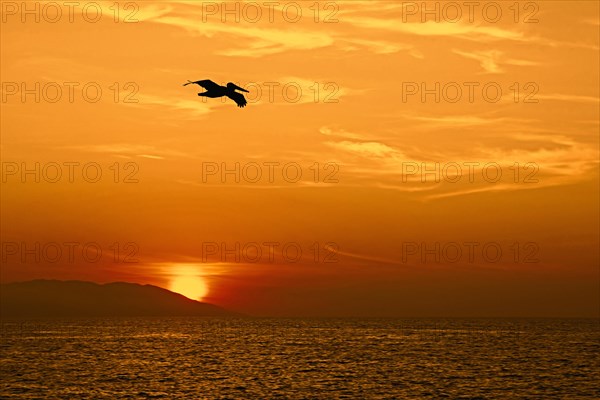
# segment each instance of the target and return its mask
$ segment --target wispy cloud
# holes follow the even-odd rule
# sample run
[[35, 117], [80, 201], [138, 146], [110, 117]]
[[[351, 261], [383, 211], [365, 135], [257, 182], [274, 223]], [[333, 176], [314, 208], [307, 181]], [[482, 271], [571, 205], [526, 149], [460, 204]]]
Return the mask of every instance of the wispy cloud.
[[[564, 135], [519, 133], [505, 136], [514, 145], [508, 148], [479, 145], [471, 147], [470, 156], [439, 152], [426, 154], [413, 151], [409, 153], [394, 146], [377, 141], [364, 141], [350, 140], [328, 141], [324, 144], [336, 150], [337, 158], [343, 159], [345, 174], [361, 181], [365, 185], [387, 189], [415, 192], [422, 200], [432, 200], [440, 198], [494, 191], [533, 189], [550, 186], [570, 184], [590, 178], [589, 173], [598, 167], [598, 150], [592, 145], [578, 142]], [[477, 163], [480, 167], [487, 164], [496, 164], [508, 169], [517, 162], [538, 168], [536, 175], [537, 183], [533, 185], [518, 183], [506, 178], [494, 184], [481, 180], [466, 185], [458, 185], [430, 180], [426, 186], [421, 180], [422, 174], [405, 174], [406, 165], [418, 166], [427, 165], [430, 170], [435, 164], [444, 165], [450, 162], [462, 165]], [[486, 120], [476, 117], [466, 117], [464, 122], [486, 125]], [[456, 117], [436, 117], [434, 121], [440, 120], [446, 123]], [[499, 118], [489, 123], [501, 124], [503, 119]], [[344, 158], [344, 152], [354, 158]], [[527, 132], [527, 126], [521, 129]]]
[[169, 158], [189, 157], [186, 153], [181, 152], [164, 148], [158, 148], [154, 146], [128, 143], [113, 143], [111, 144], [81, 145], [73, 146], [61, 146], [57, 148], [61, 149], [72, 150], [84, 152], [105, 154], [125, 158], [138, 157], [150, 159], [163, 160]]
[[583, 23], [592, 25], [596, 26], [600, 26], [600, 19], [595, 19], [587, 18], [582, 20]]
[[491, 50], [470, 52], [453, 49], [453, 52], [466, 58], [478, 61], [483, 69], [486, 73], [501, 73], [506, 72], [501, 68], [500, 64], [519, 66], [534, 66], [539, 65], [539, 63], [526, 60], [514, 59], [505, 57], [502, 51], [493, 49]]
[[146, 108], [153, 107], [163, 108], [167, 110], [176, 110], [185, 112], [195, 117], [204, 116], [212, 112], [217, 108], [224, 106], [219, 104], [211, 105], [213, 104], [204, 103], [198, 100], [191, 100], [183, 99], [181, 97], [169, 97], [145, 94], [139, 94], [139, 103], [125, 103], [130, 106]]
[[337, 149], [357, 154], [366, 157], [375, 157], [377, 158], [389, 156], [397, 157], [400, 153], [395, 149], [385, 144], [377, 142], [361, 142], [347, 141], [335, 142], [326, 142], [326, 144]]
[[561, 94], [556, 93], [552, 94], [545, 94], [536, 95], [537, 98], [544, 100], [562, 101], [571, 102], [596, 103], [600, 103], [600, 98], [591, 96], [572, 95], [568, 94]]
[[242, 38], [248, 39], [242, 47], [233, 47], [217, 50], [217, 54], [232, 56], [255, 57], [278, 53], [290, 50], [307, 50], [326, 47], [333, 44], [334, 40], [330, 34], [298, 29], [287, 29], [265, 28], [247, 24], [225, 24], [220, 21], [216, 22], [208, 21], [200, 23], [198, 16], [172, 16], [160, 15], [148, 20], [152, 22], [174, 26], [184, 29], [191, 34], [211, 38], [216, 34], [229, 35], [238, 41]]
[[433, 127], [437, 128], [442, 127], [451, 127], [456, 128], [456, 127], [479, 126], [490, 125], [509, 122], [522, 122], [526, 120], [520, 119], [508, 118], [504, 117], [496, 118], [488, 116], [467, 115], [435, 116], [405, 115], [405, 118], [425, 123], [429, 128]]
[[340, 137], [341, 138], [356, 139], [360, 140], [365, 138], [362, 135], [344, 130], [342, 129], [335, 129], [328, 127], [321, 127], [319, 130], [320, 133], [326, 136]]
[[389, 54], [404, 51], [408, 51], [410, 55], [416, 58], [423, 58], [423, 55], [411, 45], [397, 42], [393, 42], [381, 40], [376, 40], [353, 38], [342, 38], [337, 41], [340, 48], [345, 51], [355, 51], [364, 48], [378, 54]]
[[386, 19], [380, 18], [358, 17], [346, 17], [345, 22], [353, 24], [360, 27], [385, 30], [422, 36], [454, 36], [465, 39], [478, 41], [501, 40], [499, 39], [521, 41], [526, 40], [525, 33], [496, 27], [486, 26], [479, 26], [474, 24], [427, 21], [423, 23], [408, 22], [404, 23], [399, 23], [396, 19], [390, 18]]
[[283, 85], [290, 84], [288, 87], [290, 92], [289, 96], [295, 101], [287, 101], [287, 104], [296, 104], [332, 102], [338, 102], [344, 96], [359, 94], [364, 91], [341, 86], [333, 79], [323, 78], [316, 78], [312, 79], [295, 76], [284, 76], [277, 79]]
[[[185, 30], [191, 35], [214, 39], [218, 36], [235, 39], [235, 44], [216, 50], [215, 53], [226, 56], [248, 57], [255, 58], [296, 50], [310, 50], [326, 48], [332, 45], [343, 51], [356, 51], [365, 49], [376, 54], [389, 54], [407, 50], [412, 57], [423, 58], [422, 53], [409, 44], [375, 38], [365, 37], [364, 31], [359, 36], [340, 28], [340, 24], [328, 24], [326, 29], [314, 29], [314, 23], [311, 17], [304, 16], [299, 23], [295, 24], [286, 23], [284, 27], [279, 27], [275, 24], [229, 23], [222, 22], [220, 18], [213, 18], [207, 19], [196, 4], [183, 2], [173, 2], [170, 6], [153, 5], [145, 6], [143, 13], [139, 16], [141, 20], [175, 27]], [[290, 13], [282, 10], [283, 5], [274, 4], [274, 9], [280, 12]], [[269, 9], [263, 7], [262, 11], [263, 15], [269, 15]], [[382, 4], [378, 9], [386, 8]], [[311, 24], [306, 26], [302, 21]], [[356, 2], [350, 7], [356, 7]]]
[[558, 40], [546, 38], [519, 30], [515, 30], [494, 26], [487, 26], [478, 24], [461, 22], [437, 22], [433, 21], [419, 22], [407, 22], [399, 23], [398, 18], [353, 17], [347, 15], [343, 22], [365, 28], [423, 36], [441, 36], [476, 42], [487, 43], [499, 41], [509, 41], [543, 45], [554, 47], [566, 47], [583, 48], [591, 50], [598, 50], [597, 44]]

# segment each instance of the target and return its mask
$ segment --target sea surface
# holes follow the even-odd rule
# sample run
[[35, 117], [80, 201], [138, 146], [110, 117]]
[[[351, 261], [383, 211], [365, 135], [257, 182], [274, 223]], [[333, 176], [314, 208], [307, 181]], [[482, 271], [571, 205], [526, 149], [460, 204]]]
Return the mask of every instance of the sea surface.
[[600, 399], [600, 336], [598, 320], [560, 319], [272, 319], [165, 318], [122, 318], [78, 320], [1, 320], [0, 399], [276, 399], [427, 399]]

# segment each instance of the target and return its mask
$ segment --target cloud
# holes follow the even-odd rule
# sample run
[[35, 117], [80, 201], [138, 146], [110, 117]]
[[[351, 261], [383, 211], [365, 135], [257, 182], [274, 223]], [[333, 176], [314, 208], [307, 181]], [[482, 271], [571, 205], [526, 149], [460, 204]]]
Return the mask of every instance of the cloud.
[[[370, 263], [389, 265], [399, 267], [408, 267], [408, 265], [399, 262], [393, 259], [362, 254], [354, 252], [342, 251], [338, 249], [329, 246], [325, 246], [325, 250], [329, 251], [333, 254], [345, 257], [350, 259], [354, 261], [366, 261]], [[346, 263], [350, 260], [344, 260]]]
[[217, 54], [229, 56], [256, 57], [284, 52], [291, 50], [308, 50], [330, 46], [335, 42], [329, 34], [295, 29], [288, 29], [262, 28], [246, 24], [227, 24], [219, 22], [207, 21], [202, 23], [198, 16], [162, 16], [150, 19], [150, 21], [182, 28], [192, 34], [210, 38], [217, 34], [231, 35], [236, 38], [236, 43], [241, 37], [249, 40], [241, 47], [228, 48], [216, 51]]
[[[287, 104], [325, 103], [332, 102], [330, 103], [338, 102], [341, 97], [347, 96], [353, 94], [359, 94], [363, 92], [362, 90], [345, 87], [341, 87], [334, 79], [326, 79], [316, 78], [312, 79], [295, 76], [285, 76], [279, 78], [277, 82], [281, 82], [282, 87], [289, 83], [288, 89], [289, 93], [286, 94], [282, 89], [283, 94], [290, 97], [295, 102], [287, 101]], [[269, 95], [263, 91], [263, 98]]]
[[[527, 125], [522, 124], [519, 134], [506, 134], [502, 142], [513, 145], [509, 148], [470, 144], [469, 156], [457, 154], [451, 151], [431, 153], [427, 154], [417, 149], [409, 151], [412, 155], [392, 145], [376, 141], [357, 141], [353, 140], [327, 141], [326, 145], [338, 151], [336, 155], [344, 166], [345, 179], [343, 184], [361, 182], [367, 186], [415, 193], [421, 200], [432, 200], [452, 196], [467, 195], [492, 191], [509, 191], [572, 184], [590, 178], [590, 172], [598, 168], [599, 151], [593, 144], [581, 143], [564, 135], [551, 134], [529, 133]], [[493, 183], [483, 178], [461, 184], [455, 184], [449, 179], [436, 180], [432, 178], [424, 182], [421, 173], [410, 174], [406, 166], [432, 170], [437, 164], [439, 168], [451, 164], [457, 164], [466, 168], [461, 175], [464, 177], [470, 163], [474, 164], [480, 176], [485, 165], [499, 165], [504, 173], [498, 182]], [[513, 171], [508, 172], [509, 167], [514, 169], [515, 163], [519, 163], [522, 173], [518, 181], [514, 181]], [[465, 122], [486, 125], [485, 119], [473, 116], [464, 118]], [[506, 123], [503, 118], [498, 118], [488, 123], [502, 126]], [[432, 120], [452, 121], [455, 117], [437, 117]], [[453, 167], [447, 172], [454, 173], [457, 168]], [[343, 152], [355, 158], [344, 157]]]
[[359, 140], [364, 138], [359, 134], [346, 131], [342, 129], [336, 129], [334, 130], [328, 127], [324, 126], [319, 129], [320, 133], [326, 136], [330, 136], [346, 138], [351, 139], [357, 139]]
[[202, 102], [198, 100], [189, 100], [178, 97], [168, 97], [152, 95], [139, 94], [139, 103], [123, 103], [130, 106], [146, 108], [151, 107], [157, 107], [172, 110], [182, 111], [190, 114], [195, 117], [204, 116], [212, 112], [217, 108], [224, 105], [214, 105]]
[[165, 159], [164, 157], [155, 155], [145, 154], [143, 154], [137, 155], [142, 158], [155, 159], [161, 160]]
[[534, 66], [539, 65], [538, 63], [531, 61], [516, 59], [512, 59], [504, 57], [504, 53], [501, 51], [493, 49], [492, 50], [468, 52], [455, 49], [452, 49], [453, 52], [466, 58], [472, 59], [479, 61], [480, 65], [486, 73], [501, 73], [505, 72], [499, 65], [503, 64], [519, 66]]
[[126, 158], [137, 157], [160, 160], [177, 157], [188, 157], [187, 154], [177, 151], [166, 149], [162, 147], [158, 148], [154, 146], [128, 143], [114, 143], [110, 144], [87, 145], [69, 146], [61, 146], [57, 148], [63, 149], [80, 151], [84, 152], [99, 153], [111, 155]]
[[582, 21], [583, 23], [592, 25], [596, 26], [600, 26], [600, 19], [594, 19], [588, 18], [590, 19], [583, 19]]
[[343, 38], [339, 40], [339, 45], [343, 51], [354, 51], [362, 47], [366, 48], [376, 54], [389, 54], [404, 51], [408, 51], [410, 55], [416, 58], [423, 58], [421, 53], [414, 49], [414, 46], [407, 44], [378, 40], [374, 40], [351, 38]]
[[434, 116], [436, 117], [428, 116], [419, 116], [415, 115], [413, 116], [404, 116], [408, 119], [425, 122], [428, 127], [456, 127], [479, 126], [510, 122], [508, 121], [520, 122], [525, 121], [520, 119], [502, 118], [483, 117], [472, 115]]
[[391, 156], [396, 157], [399, 153], [398, 151], [382, 143], [376, 142], [364, 142], [342, 141], [340, 142], [326, 142], [327, 145], [345, 151], [357, 154], [364, 157], [378, 157], [376, 158]]
[[[327, 24], [323, 22], [319, 27], [328, 29], [314, 30], [313, 12], [305, 8], [305, 16], [297, 23], [285, 22], [285, 28], [277, 28], [274, 23], [264, 24], [262, 18], [257, 24], [242, 20], [235, 23], [226, 23], [211, 14], [211, 19], [204, 15], [202, 9], [185, 2], [174, 2], [168, 7], [151, 5], [144, 7], [144, 13], [140, 15], [140, 20], [167, 25], [183, 29], [192, 35], [214, 39], [216, 35], [233, 38], [235, 44], [215, 51], [218, 55], [256, 58], [295, 50], [312, 50], [335, 46], [344, 51], [354, 51], [364, 49], [379, 54], [388, 54], [407, 50], [412, 57], [423, 58], [422, 54], [409, 44], [386, 40], [365, 38], [364, 31], [356, 38], [353, 33], [344, 32], [338, 24]], [[262, 12], [265, 20], [271, 11], [263, 7]], [[273, 8], [282, 12], [283, 5], [279, 4]], [[323, 12], [322, 19], [331, 14], [331, 12]], [[303, 22], [310, 23], [309, 27], [303, 26]], [[286, 15], [291, 11], [287, 10]]]
[[600, 98], [596, 97], [588, 96], [575, 95], [563, 94], [553, 93], [555, 94], [540, 95], [536, 95], [536, 97], [542, 100], [564, 101], [571, 102], [596, 103], [600, 103]]
[[383, 19], [381, 18], [357, 17], [347, 17], [344, 22], [371, 29], [378, 29], [421, 36], [453, 36], [465, 39], [478, 41], [501, 40], [507, 40], [522, 41], [526, 39], [522, 32], [513, 31], [496, 27], [480, 26], [473, 24], [428, 21], [421, 23], [399, 23], [398, 19], [392, 18]]
[[[502, 28], [495, 26], [484, 26], [472, 23], [458, 22], [437, 22], [433, 21], [419, 22], [405, 22], [401, 23], [397, 18], [392, 18], [354, 17], [346, 16], [344, 22], [360, 27], [371, 29], [389, 31], [399, 33], [411, 34], [418, 36], [436, 36], [453, 37], [458, 39], [486, 43], [503, 40], [517, 42], [534, 43], [554, 47], [562, 46], [567, 47], [583, 48], [597, 51], [599, 47], [595, 44], [555, 40], [532, 35], [528, 35], [523, 31], [513, 30]], [[512, 60], [518, 64], [521, 60]]]

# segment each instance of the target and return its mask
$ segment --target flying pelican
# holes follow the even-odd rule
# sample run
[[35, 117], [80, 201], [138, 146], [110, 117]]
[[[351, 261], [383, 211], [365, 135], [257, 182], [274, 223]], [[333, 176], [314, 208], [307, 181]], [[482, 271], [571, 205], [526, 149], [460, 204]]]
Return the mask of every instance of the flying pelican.
[[239, 90], [248, 93], [249, 91], [242, 88], [230, 82], [226, 86], [221, 86], [210, 80], [202, 80], [193, 82], [188, 80], [189, 81], [182, 86], [185, 86], [191, 84], [197, 84], [208, 91], [202, 93], [198, 93], [198, 96], [202, 96], [212, 98], [216, 98], [226, 96], [233, 100], [238, 106], [238, 107], [242, 108], [246, 106], [247, 102], [243, 94], [237, 92], [234, 90]]

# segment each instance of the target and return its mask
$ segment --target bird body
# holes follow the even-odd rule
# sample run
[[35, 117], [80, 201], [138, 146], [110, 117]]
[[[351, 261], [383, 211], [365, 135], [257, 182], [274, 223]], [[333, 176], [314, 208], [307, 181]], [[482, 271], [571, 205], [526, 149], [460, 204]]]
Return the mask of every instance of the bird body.
[[186, 86], [190, 84], [197, 84], [206, 90], [206, 92], [198, 93], [198, 96], [213, 98], [216, 98], [225, 96], [231, 99], [241, 108], [246, 107], [247, 101], [243, 95], [235, 90], [239, 90], [247, 93], [250, 92], [230, 82], [225, 86], [221, 86], [210, 80], [189, 81], [182, 86]]

